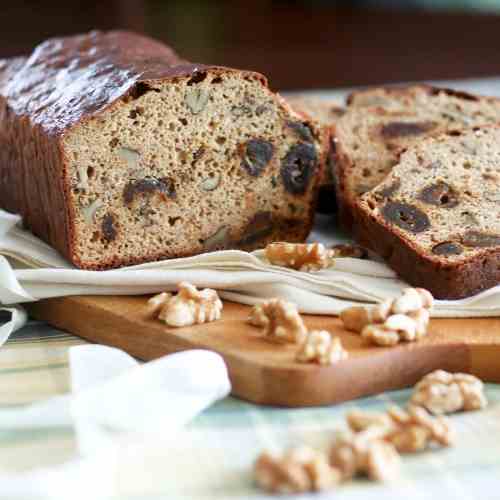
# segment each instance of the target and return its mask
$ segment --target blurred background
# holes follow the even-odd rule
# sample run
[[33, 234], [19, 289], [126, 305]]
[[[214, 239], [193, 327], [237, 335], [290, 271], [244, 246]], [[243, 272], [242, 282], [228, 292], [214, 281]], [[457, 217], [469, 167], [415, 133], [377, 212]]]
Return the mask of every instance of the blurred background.
[[1, 0], [1, 31], [0, 57], [26, 53], [36, 44], [48, 37], [98, 29], [124, 28], [146, 33], [168, 42], [187, 59], [261, 71], [269, 77], [273, 88], [285, 90], [339, 87], [414, 80], [464, 78], [500, 75], [500, 0], [351, 0], [249, 0], [245, 1], [171, 0]]

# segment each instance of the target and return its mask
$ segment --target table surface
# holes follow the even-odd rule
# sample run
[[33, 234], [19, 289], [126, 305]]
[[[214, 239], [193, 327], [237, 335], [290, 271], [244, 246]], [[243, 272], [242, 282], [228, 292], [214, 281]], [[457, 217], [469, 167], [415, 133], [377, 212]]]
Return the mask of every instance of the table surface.
[[[354, 407], [372, 411], [381, 410], [390, 404], [405, 405], [410, 390], [402, 390], [330, 407], [288, 410], [279, 408], [261, 407], [232, 398], [221, 401], [196, 418], [188, 427], [189, 443], [181, 464], [175, 456], [176, 480], [166, 487], [170, 499], [192, 498], [196, 500], [253, 499], [269, 498], [255, 489], [249, 473], [251, 464], [261, 449], [266, 448], [279, 450], [286, 446], [304, 442], [312, 445], [325, 446], [334, 431], [344, 427], [343, 415]], [[488, 384], [486, 390], [490, 404], [485, 411], [460, 414], [452, 417], [459, 436], [455, 447], [404, 457], [401, 477], [396, 483], [387, 486], [370, 483], [366, 480], [352, 481], [330, 495], [335, 499], [372, 498], [396, 499], [404, 496], [408, 499], [436, 498], [445, 499], [500, 499], [500, 385]], [[70, 346], [82, 344], [83, 340], [34, 321], [15, 334], [0, 351], [0, 409], [23, 404], [65, 392], [69, 389], [69, 377], [67, 351]], [[75, 449], [74, 434], [70, 428], [63, 427], [47, 430], [0, 431], [0, 474], [20, 472], [39, 465], [42, 456], [44, 465], [56, 464], [70, 458]]]
[[[409, 390], [403, 390], [330, 407], [299, 409], [264, 408], [231, 398], [221, 401], [196, 418], [187, 429], [192, 438], [192, 453], [187, 453], [182, 466], [176, 463], [175, 479], [167, 487], [170, 499], [185, 498], [222, 500], [226, 498], [267, 498], [252, 485], [249, 471], [253, 460], [262, 448], [280, 449], [289, 445], [304, 442], [316, 445], [325, 445], [333, 432], [344, 426], [343, 415], [354, 407], [378, 411], [393, 403], [404, 405], [409, 395]], [[377, 485], [364, 480], [355, 480], [330, 495], [335, 499], [372, 498], [395, 499], [405, 497], [409, 500], [426, 498], [455, 499], [500, 499], [500, 385], [488, 384], [485, 389], [490, 403], [485, 411], [460, 414], [452, 417], [458, 432], [457, 445], [452, 448], [418, 454], [404, 458], [401, 479], [390, 485]], [[0, 409], [24, 404], [69, 391], [68, 350], [70, 346], [82, 344], [83, 340], [34, 321], [12, 336], [6, 345], [0, 349]], [[71, 456], [75, 448], [74, 434], [71, 429], [62, 427], [49, 430], [0, 431], [0, 474], [24, 471], [36, 466], [60, 463]], [[474, 90], [493, 95], [500, 95], [500, 78], [486, 80], [454, 83], [455, 87]]]

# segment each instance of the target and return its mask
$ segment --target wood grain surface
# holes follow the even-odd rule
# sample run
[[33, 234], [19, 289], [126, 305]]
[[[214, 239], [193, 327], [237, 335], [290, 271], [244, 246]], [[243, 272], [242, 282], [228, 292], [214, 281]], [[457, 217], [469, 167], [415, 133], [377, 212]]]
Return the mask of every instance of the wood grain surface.
[[412, 385], [425, 374], [437, 368], [473, 373], [486, 381], [500, 382], [500, 318], [460, 319], [431, 320], [429, 335], [417, 343], [385, 348], [366, 345], [359, 335], [344, 330], [339, 319], [335, 317], [303, 315], [309, 329], [326, 329], [341, 337], [344, 346], [349, 352], [349, 358], [332, 366], [298, 363], [294, 361], [297, 346], [273, 344], [263, 338], [259, 329], [245, 323], [249, 310], [247, 306], [226, 302], [221, 320], [207, 324], [181, 328], [170, 328], [149, 316], [146, 308], [147, 296], [80, 296], [45, 300], [27, 305], [31, 316], [48, 322], [56, 327], [82, 337], [92, 342], [118, 347], [143, 360], [150, 360], [169, 353], [195, 348], [211, 349], [222, 355], [227, 364], [235, 396], [260, 404], [284, 406], [315, 406], [335, 403]]

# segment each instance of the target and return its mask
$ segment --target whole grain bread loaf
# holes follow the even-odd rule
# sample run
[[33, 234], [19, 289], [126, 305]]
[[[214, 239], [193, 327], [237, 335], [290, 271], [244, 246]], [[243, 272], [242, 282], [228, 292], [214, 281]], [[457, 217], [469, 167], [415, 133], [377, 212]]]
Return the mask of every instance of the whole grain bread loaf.
[[324, 132], [328, 137], [329, 150], [327, 156], [327, 160], [322, 181], [321, 180], [318, 199], [317, 210], [323, 213], [332, 213], [336, 212], [336, 197], [335, 180], [333, 168], [333, 162], [335, 150], [332, 141], [332, 125], [344, 114], [344, 108], [339, 100], [330, 98], [324, 99], [315, 97], [311, 97], [306, 94], [293, 94], [286, 98], [293, 109], [305, 117], [316, 121], [322, 128]]
[[97, 270], [227, 248], [255, 249], [275, 240], [303, 241], [311, 229], [316, 193], [324, 162], [325, 135], [316, 125], [293, 112], [284, 100], [269, 90], [266, 79], [257, 73], [186, 62], [164, 44], [130, 32], [112, 31], [52, 39], [36, 47], [29, 57], [0, 61], [0, 207], [21, 215], [26, 226], [66, 256], [77, 267]]
[[396, 163], [400, 150], [417, 142], [428, 136], [451, 130], [491, 123], [500, 122], [500, 99], [477, 96], [452, 90], [421, 85], [407, 87], [377, 88], [355, 92], [348, 97], [346, 112], [334, 123], [335, 168], [337, 199], [340, 223], [345, 229], [356, 233], [357, 207], [356, 202], [359, 196], [377, 186], [388, 174]]
[[373, 190], [363, 195], [358, 201], [360, 217], [359, 230], [364, 240], [402, 277], [412, 285], [428, 289], [435, 297], [442, 299], [456, 299], [469, 296], [500, 283], [500, 137], [500, 126], [494, 125], [449, 132], [423, 140], [402, 152], [398, 162], [384, 181]]

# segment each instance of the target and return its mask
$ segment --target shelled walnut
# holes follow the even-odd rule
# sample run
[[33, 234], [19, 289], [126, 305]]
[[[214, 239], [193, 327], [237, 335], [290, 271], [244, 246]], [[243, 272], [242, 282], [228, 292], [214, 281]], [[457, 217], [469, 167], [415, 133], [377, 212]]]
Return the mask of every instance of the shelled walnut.
[[372, 427], [383, 428], [390, 428], [392, 425], [392, 420], [387, 413], [371, 412], [356, 410], [351, 410], [346, 416], [346, 420], [350, 428], [355, 432], [360, 432]]
[[432, 444], [437, 444], [443, 446], [451, 446], [454, 435], [450, 421], [444, 417], [433, 417], [420, 407], [410, 407], [407, 411], [397, 407], [392, 407], [385, 413], [367, 413], [358, 411], [350, 413], [347, 417], [347, 421], [352, 430], [363, 432], [372, 431], [382, 439], [392, 444], [400, 453], [411, 453], [421, 451], [428, 448]]
[[401, 341], [411, 342], [417, 340], [426, 335], [429, 321], [429, 312], [424, 309], [414, 312], [406, 314], [396, 314], [389, 316], [383, 324], [373, 324], [365, 326], [361, 333], [362, 337], [377, 345], [386, 346], [392, 346], [397, 344]]
[[392, 305], [392, 300], [387, 300], [378, 304], [370, 306], [355, 306], [347, 308], [341, 311], [340, 317], [346, 329], [359, 333], [363, 330], [364, 327], [370, 324], [381, 324], [386, 320], [390, 313]]
[[181, 282], [178, 286], [178, 293], [174, 296], [164, 293], [155, 296], [150, 299], [148, 303], [154, 314], [157, 314], [158, 319], [165, 322], [168, 326], [180, 327], [214, 321], [220, 318], [223, 306], [216, 291], [211, 289], [197, 290], [195, 286], [187, 282]]
[[153, 316], [157, 316], [160, 311], [165, 304], [171, 299], [172, 296], [173, 295], [167, 292], [163, 292], [152, 297], [148, 301], [148, 307], [150, 311]]
[[265, 250], [265, 257], [271, 264], [290, 268], [302, 271], [315, 271], [327, 268], [333, 265], [334, 250], [326, 249], [324, 245], [320, 243], [301, 244], [282, 242], [268, 244]]
[[275, 456], [267, 452], [262, 453], [254, 464], [254, 475], [257, 485], [261, 488], [272, 493], [287, 494], [320, 491], [331, 489], [340, 482], [340, 474], [338, 470], [330, 466], [326, 455], [320, 452], [307, 447], [303, 447], [290, 450], [282, 456]]
[[433, 305], [433, 297], [427, 290], [416, 288], [408, 288], [402, 291], [401, 297], [386, 300], [382, 303], [370, 306], [358, 306], [347, 308], [341, 312], [340, 317], [346, 329], [360, 333], [364, 338], [377, 345], [386, 346], [392, 346], [397, 344], [401, 341], [415, 341], [426, 335], [430, 317], [430, 310]]
[[395, 425], [395, 429], [385, 438], [392, 443], [402, 453], [410, 453], [420, 451], [427, 448], [433, 443], [442, 446], [449, 446], [453, 443], [454, 437], [454, 433], [449, 420], [445, 416], [433, 417], [424, 409], [417, 407], [411, 407], [406, 411], [397, 407], [393, 407], [388, 410], [388, 413]]
[[392, 444], [382, 439], [376, 428], [370, 428], [361, 432], [355, 433], [339, 433], [335, 438], [330, 451], [330, 464], [334, 467], [340, 470], [343, 480], [348, 480], [359, 474], [367, 475], [371, 479], [375, 481], [389, 481], [398, 476], [400, 468], [400, 458], [398, 452]]
[[410, 400], [410, 405], [420, 406], [437, 415], [453, 413], [459, 411], [468, 411], [481, 409], [487, 406], [487, 400], [484, 393], [484, 386], [481, 380], [472, 375], [460, 373], [450, 373], [443, 370], [437, 370], [425, 376], [415, 387], [413, 394]]
[[297, 352], [296, 359], [301, 362], [315, 362], [322, 365], [326, 365], [333, 364], [348, 357], [348, 352], [344, 350], [340, 338], [336, 337], [332, 337], [328, 331], [321, 331], [315, 330], [308, 333], [304, 342]]
[[307, 329], [295, 305], [282, 299], [274, 298], [258, 304], [253, 307], [248, 320], [250, 324], [263, 328], [264, 334], [268, 339], [279, 342], [288, 343], [303, 343], [307, 334]]
[[368, 258], [368, 252], [362, 247], [358, 245], [352, 244], [336, 244], [331, 247], [332, 252], [332, 256], [336, 258], [344, 258], [348, 257], [353, 258], [364, 259]]

